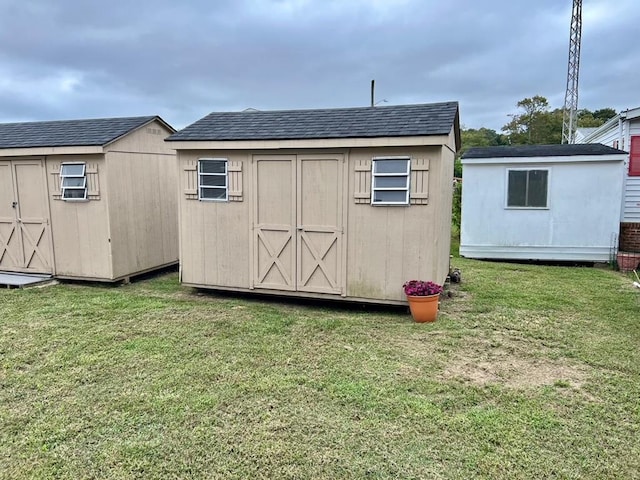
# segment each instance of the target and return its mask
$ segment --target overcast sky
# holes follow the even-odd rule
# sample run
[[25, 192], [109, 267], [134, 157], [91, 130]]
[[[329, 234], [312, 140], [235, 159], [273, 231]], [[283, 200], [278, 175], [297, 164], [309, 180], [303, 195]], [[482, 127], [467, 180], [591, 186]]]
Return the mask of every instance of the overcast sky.
[[[0, 122], [7, 122], [158, 114], [179, 129], [214, 111], [367, 106], [370, 101], [370, 80], [376, 79], [376, 101], [383, 105], [459, 100], [462, 124], [468, 128], [490, 127], [499, 130], [517, 110], [517, 101], [538, 94], [548, 97], [552, 108], [563, 106], [572, 0], [56, 0], [0, 0]], [[579, 106], [593, 110], [609, 106], [618, 110], [640, 106], [639, 0], [584, 0]]]

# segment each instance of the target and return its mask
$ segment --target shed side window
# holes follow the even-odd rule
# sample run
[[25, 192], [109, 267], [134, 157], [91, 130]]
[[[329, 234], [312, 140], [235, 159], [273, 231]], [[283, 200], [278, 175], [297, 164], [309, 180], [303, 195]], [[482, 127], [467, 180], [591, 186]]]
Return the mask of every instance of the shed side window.
[[385, 158], [373, 158], [372, 165], [372, 188], [371, 205], [409, 205], [410, 169], [410, 159], [407, 157], [387, 157]]
[[216, 201], [228, 201], [228, 173], [227, 159], [216, 159], [198, 159], [198, 196], [199, 200]]
[[632, 136], [630, 139], [630, 146], [629, 169], [629, 176], [640, 176], [640, 136]]
[[536, 208], [547, 208], [548, 170], [519, 170], [508, 170], [508, 184], [507, 207]]
[[61, 198], [65, 200], [87, 200], [87, 188], [86, 167], [86, 163], [62, 163], [60, 171], [61, 185]]

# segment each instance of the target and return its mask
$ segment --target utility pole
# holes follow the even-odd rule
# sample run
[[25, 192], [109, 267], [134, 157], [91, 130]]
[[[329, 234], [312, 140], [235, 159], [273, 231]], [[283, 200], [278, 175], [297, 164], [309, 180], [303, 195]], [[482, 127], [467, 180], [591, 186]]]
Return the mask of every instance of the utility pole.
[[573, 0], [572, 16], [570, 30], [569, 55], [568, 60], [567, 81], [563, 113], [562, 143], [572, 144], [575, 143], [575, 136], [577, 125], [578, 95], [578, 86], [580, 55], [582, 24], [582, 0]]

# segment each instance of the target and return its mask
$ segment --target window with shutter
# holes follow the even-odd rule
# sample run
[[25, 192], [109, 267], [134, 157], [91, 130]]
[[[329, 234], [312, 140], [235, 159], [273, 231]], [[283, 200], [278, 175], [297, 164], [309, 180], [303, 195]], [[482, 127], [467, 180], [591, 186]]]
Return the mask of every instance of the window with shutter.
[[87, 200], [87, 188], [86, 167], [86, 163], [63, 163], [60, 168], [61, 190], [61, 196], [63, 200]]

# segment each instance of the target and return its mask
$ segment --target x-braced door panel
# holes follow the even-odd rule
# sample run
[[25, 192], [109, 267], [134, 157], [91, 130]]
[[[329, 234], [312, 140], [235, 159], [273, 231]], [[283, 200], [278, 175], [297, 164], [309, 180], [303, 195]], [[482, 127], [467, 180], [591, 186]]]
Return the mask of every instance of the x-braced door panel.
[[341, 294], [343, 289], [342, 272], [342, 234], [344, 167], [342, 155], [321, 156], [317, 155], [298, 156], [297, 185], [297, 285], [298, 291]]
[[342, 155], [263, 155], [254, 157], [254, 264], [253, 287], [310, 292], [339, 294], [344, 292], [342, 249], [343, 212], [345, 167]]
[[283, 290], [295, 290], [295, 263], [296, 259], [295, 240], [295, 156], [254, 156], [255, 165], [254, 188], [254, 277], [253, 282], [255, 287]]
[[51, 245], [48, 215], [48, 199], [44, 175], [43, 160], [16, 160], [0, 163], [0, 270], [41, 273], [51, 273]]
[[22, 250], [17, 231], [17, 217], [16, 213], [17, 203], [15, 199], [13, 180], [12, 166], [11, 162], [4, 161], [0, 163], [0, 270], [13, 270], [20, 267], [22, 260]]

